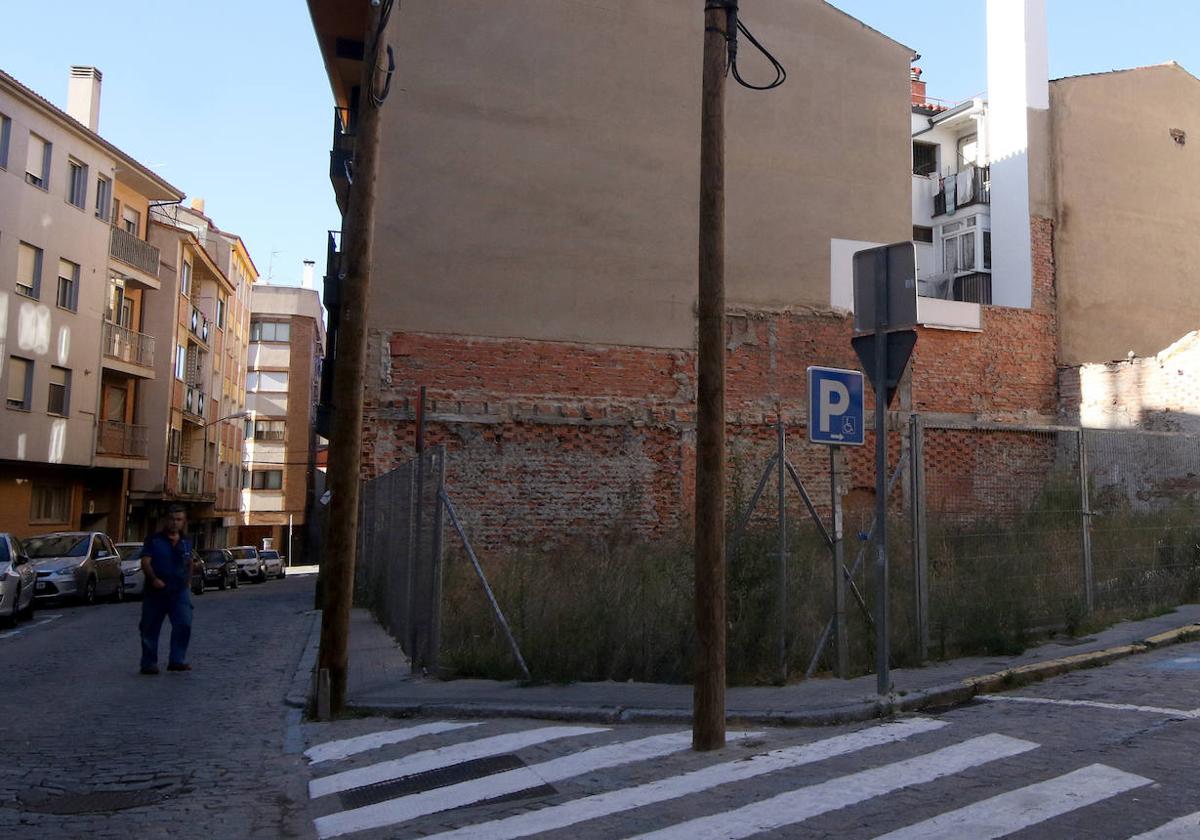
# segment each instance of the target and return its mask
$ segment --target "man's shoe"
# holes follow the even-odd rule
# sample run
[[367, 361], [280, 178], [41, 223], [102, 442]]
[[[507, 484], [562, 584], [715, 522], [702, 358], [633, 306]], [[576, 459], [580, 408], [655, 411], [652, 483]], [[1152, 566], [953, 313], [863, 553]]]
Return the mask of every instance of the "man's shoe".
[[176, 664], [172, 663], [167, 666], [167, 671], [188, 671], [192, 670], [192, 666], [186, 663]]
[[140, 668], [140, 675], [156, 675], [160, 673], [159, 667], [155, 666], [144, 666]]

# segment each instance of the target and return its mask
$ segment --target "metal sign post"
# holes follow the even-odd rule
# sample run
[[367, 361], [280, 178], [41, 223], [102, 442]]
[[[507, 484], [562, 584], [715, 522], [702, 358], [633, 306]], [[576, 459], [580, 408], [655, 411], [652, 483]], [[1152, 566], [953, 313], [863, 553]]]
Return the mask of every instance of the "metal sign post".
[[916, 341], [916, 284], [914, 243], [905, 242], [857, 252], [854, 257], [854, 295], [856, 335], [852, 344], [873, 384], [875, 393], [876, 503], [875, 551], [876, 563], [875, 619], [877, 691], [880, 696], [891, 692], [888, 608], [889, 591], [887, 545], [887, 443], [886, 412], [898, 386]]

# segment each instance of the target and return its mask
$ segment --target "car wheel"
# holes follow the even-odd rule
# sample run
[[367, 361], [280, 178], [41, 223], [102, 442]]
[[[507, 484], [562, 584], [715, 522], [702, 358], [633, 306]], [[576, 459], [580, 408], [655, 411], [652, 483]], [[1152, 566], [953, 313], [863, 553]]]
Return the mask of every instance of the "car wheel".
[[9, 616], [6, 617], [0, 616], [0, 627], [7, 628], [16, 627], [21, 616], [18, 608], [21, 592], [18, 584], [18, 586], [13, 604], [13, 608]]
[[[34, 611], [34, 599], [31, 598], [29, 604], [24, 608], [19, 610], [17, 614], [20, 619], [28, 621], [32, 619]], [[14, 607], [19, 606], [20, 602], [19, 593], [18, 598], [14, 603]]]
[[86, 583], [84, 592], [82, 598], [84, 604], [89, 606], [97, 603], [97, 583], [95, 578], [89, 578]]

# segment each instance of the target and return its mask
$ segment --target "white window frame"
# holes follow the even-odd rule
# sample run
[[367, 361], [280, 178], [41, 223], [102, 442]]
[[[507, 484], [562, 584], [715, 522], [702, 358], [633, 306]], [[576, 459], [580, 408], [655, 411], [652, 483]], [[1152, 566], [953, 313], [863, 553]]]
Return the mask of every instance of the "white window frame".
[[192, 267], [190, 262], [184, 257], [180, 273], [180, 288], [182, 296], [186, 297], [190, 297], [191, 293], [192, 273]]
[[112, 180], [101, 173], [97, 178], [95, 210], [95, 214], [98, 219], [107, 223], [111, 220], [112, 206]]
[[[289, 371], [269, 370], [255, 370], [248, 372], [245, 391], [255, 393], [287, 393], [290, 383]], [[281, 385], [282, 387], [263, 388], [264, 375], [273, 378], [272, 385]]]
[[[990, 265], [985, 265], [984, 250], [985, 235], [990, 236], [990, 218], [983, 214], [976, 214], [944, 224], [938, 228], [937, 235], [940, 263], [943, 272], [957, 276], [978, 273], [991, 273]], [[954, 247], [957, 253], [956, 263], [961, 263], [962, 247], [960, 240], [969, 236], [974, 240], [973, 266], [960, 265], [952, 271], [948, 270], [946, 258], [949, 248]]]
[[179, 381], [186, 381], [187, 367], [187, 349], [182, 345], [177, 345], [177, 349], [174, 372], [175, 378]]

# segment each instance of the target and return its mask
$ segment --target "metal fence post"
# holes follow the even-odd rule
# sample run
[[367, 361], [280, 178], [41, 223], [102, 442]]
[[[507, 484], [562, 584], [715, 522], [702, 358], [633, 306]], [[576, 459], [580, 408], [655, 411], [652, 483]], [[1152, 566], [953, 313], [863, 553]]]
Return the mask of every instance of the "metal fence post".
[[786, 458], [784, 425], [781, 412], [777, 420], [777, 497], [778, 513], [777, 606], [777, 651], [779, 672], [778, 679], [781, 684], [787, 681], [787, 646], [786, 642], [787, 622], [787, 560], [788, 554], [786, 504]]
[[1092, 557], [1089, 487], [1089, 473], [1087, 457], [1085, 430], [1081, 428], [1077, 431], [1080, 492], [1082, 548], [1083, 556], [1085, 596], [1087, 614], [1091, 614], [1094, 609], [1094, 583]]
[[849, 679], [848, 644], [845, 607], [846, 581], [844, 567], [843, 516], [841, 480], [843, 453], [839, 446], [829, 446], [830, 456], [831, 517], [831, 533], [833, 568], [833, 619], [835, 652], [834, 671], [836, 678]]
[[914, 600], [916, 647], [918, 660], [924, 662], [928, 659], [929, 629], [928, 553], [925, 513], [925, 482], [923, 448], [924, 428], [920, 415], [913, 413], [910, 417], [909, 470], [911, 482], [910, 501], [914, 579]]
[[428, 670], [436, 674], [440, 663], [440, 648], [442, 605], [443, 517], [443, 507], [441, 500], [445, 493], [446, 459], [446, 449], [444, 445], [439, 445], [435, 448], [436, 494], [434, 505], [431, 541], [431, 572], [430, 615], [426, 656]]

